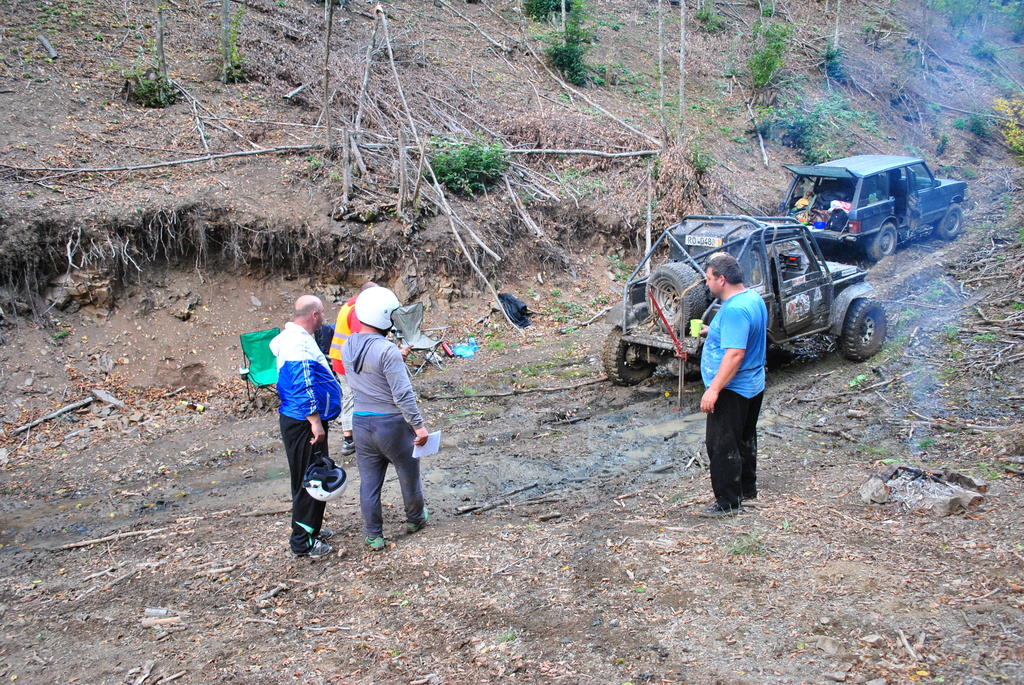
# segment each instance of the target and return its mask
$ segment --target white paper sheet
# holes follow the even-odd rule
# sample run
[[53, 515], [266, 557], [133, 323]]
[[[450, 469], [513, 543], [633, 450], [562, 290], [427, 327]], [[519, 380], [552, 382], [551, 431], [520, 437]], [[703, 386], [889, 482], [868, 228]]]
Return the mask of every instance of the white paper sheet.
[[414, 446], [413, 457], [417, 459], [437, 453], [440, 448], [441, 430], [435, 432], [429, 433], [427, 443], [422, 446]]

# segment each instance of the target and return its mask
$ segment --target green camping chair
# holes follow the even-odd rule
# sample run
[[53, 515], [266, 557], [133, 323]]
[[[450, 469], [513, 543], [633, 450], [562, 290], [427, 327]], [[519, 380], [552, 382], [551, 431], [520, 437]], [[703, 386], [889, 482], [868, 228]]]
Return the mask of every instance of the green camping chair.
[[247, 397], [253, 401], [260, 389], [276, 385], [278, 378], [278, 369], [275, 355], [270, 351], [269, 342], [281, 332], [279, 328], [272, 329], [244, 334], [240, 336], [242, 353], [245, 360], [245, 365], [239, 369], [239, 373], [246, 382]]

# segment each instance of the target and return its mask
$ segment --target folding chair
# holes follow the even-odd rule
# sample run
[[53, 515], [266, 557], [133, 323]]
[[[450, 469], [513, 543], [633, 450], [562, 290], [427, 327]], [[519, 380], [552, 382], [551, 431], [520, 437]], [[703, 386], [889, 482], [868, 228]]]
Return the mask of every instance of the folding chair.
[[[414, 376], [421, 372], [428, 362], [435, 364], [438, 369], [442, 368], [437, 350], [442, 345], [444, 333], [449, 327], [421, 329], [424, 313], [423, 303], [415, 303], [400, 307], [394, 312], [392, 318], [395, 328], [395, 332], [400, 342], [411, 347], [413, 351], [421, 354], [423, 359], [419, 366], [412, 372]], [[425, 335], [425, 331], [442, 331], [439, 339], [435, 340]]]
[[256, 395], [260, 389], [276, 385], [278, 378], [278, 369], [275, 355], [270, 351], [269, 342], [280, 333], [279, 327], [267, 330], [249, 333], [240, 335], [241, 347], [246, 366], [239, 368], [240, 375], [246, 382], [247, 397], [251, 400], [255, 400]]

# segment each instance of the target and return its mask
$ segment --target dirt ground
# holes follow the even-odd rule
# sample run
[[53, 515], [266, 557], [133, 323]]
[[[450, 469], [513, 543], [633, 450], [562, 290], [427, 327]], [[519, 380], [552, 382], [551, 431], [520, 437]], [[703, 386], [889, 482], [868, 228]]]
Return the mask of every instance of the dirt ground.
[[[935, 284], [990, 245], [970, 234], [952, 245], [930, 240], [907, 248], [871, 271], [890, 314], [890, 343], [870, 362], [850, 365], [819, 340], [772, 355], [760, 434], [759, 498], [737, 519], [708, 521], [694, 516], [711, 499], [708, 477], [699, 465], [703, 426], [696, 386], [677, 397], [675, 378], [661, 375], [636, 388], [617, 388], [598, 381], [603, 322], [566, 334], [557, 313], [567, 300], [599, 304], [615, 287], [601, 270], [534, 289], [537, 321], [524, 338], [496, 323], [475, 325], [488, 306], [474, 301], [428, 314], [430, 325], [451, 325], [451, 341], [475, 334], [482, 346], [477, 357], [423, 372], [414, 384], [423, 399], [430, 428], [443, 430], [443, 450], [423, 463], [432, 522], [416, 536], [401, 533], [401, 496], [393, 480], [385, 486], [387, 551], [373, 554], [362, 547], [356, 483], [328, 513], [338, 555], [314, 563], [288, 553], [287, 472], [273, 412], [249, 404], [237, 373], [239, 332], [285, 323], [290, 302], [307, 284], [169, 273], [142, 284], [102, 323], [82, 312], [64, 317], [66, 338], [32, 327], [10, 328], [3, 354], [6, 462], [0, 473], [0, 540], [5, 579], [0, 601], [0, 674], [10, 681], [103, 683], [168, 681], [269, 683], [688, 682], [743, 683], [891, 682], [1022, 682], [1024, 550], [1021, 545], [1022, 482], [993, 459], [1006, 428], [1019, 421], [1021, 378], [1015, 366], [994, 375], [944, 372], [952, 326], [970, 314], [981, 293], [960, 294]], [[951, 517], [863, 505], [857, 489], [868, 476], [893, 459], [972, 473], [989, 483], [983, 504]], [[79, 399], [93, 386], [108, 390], [127, 405], [121, 409], [98, 402], [16, 436], [12, 429], [47, 408]], [[170, 314], [199, 294], [187, 322]], [[148, 315], [134, 314], [143, 296], [157, 304]], [[70, 550], [66, 545], [97, 538], [108, 539]], [[495, 398], [473, 394], [515, 391], [523, 393]]]

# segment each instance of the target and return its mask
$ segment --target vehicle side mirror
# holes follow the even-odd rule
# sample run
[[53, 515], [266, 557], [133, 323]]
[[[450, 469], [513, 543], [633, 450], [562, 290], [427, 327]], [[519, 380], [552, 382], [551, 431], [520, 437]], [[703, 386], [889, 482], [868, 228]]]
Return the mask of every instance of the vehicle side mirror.
[[786, 213], [786, 203], [784, 202], [780, 202], [778, 206], [778, 215], [783, 217]]
[[932, 182], [932, 187], [935, 188], [939, 187], [940, 183], [940, 181], [936, 179], [933, 179]]

